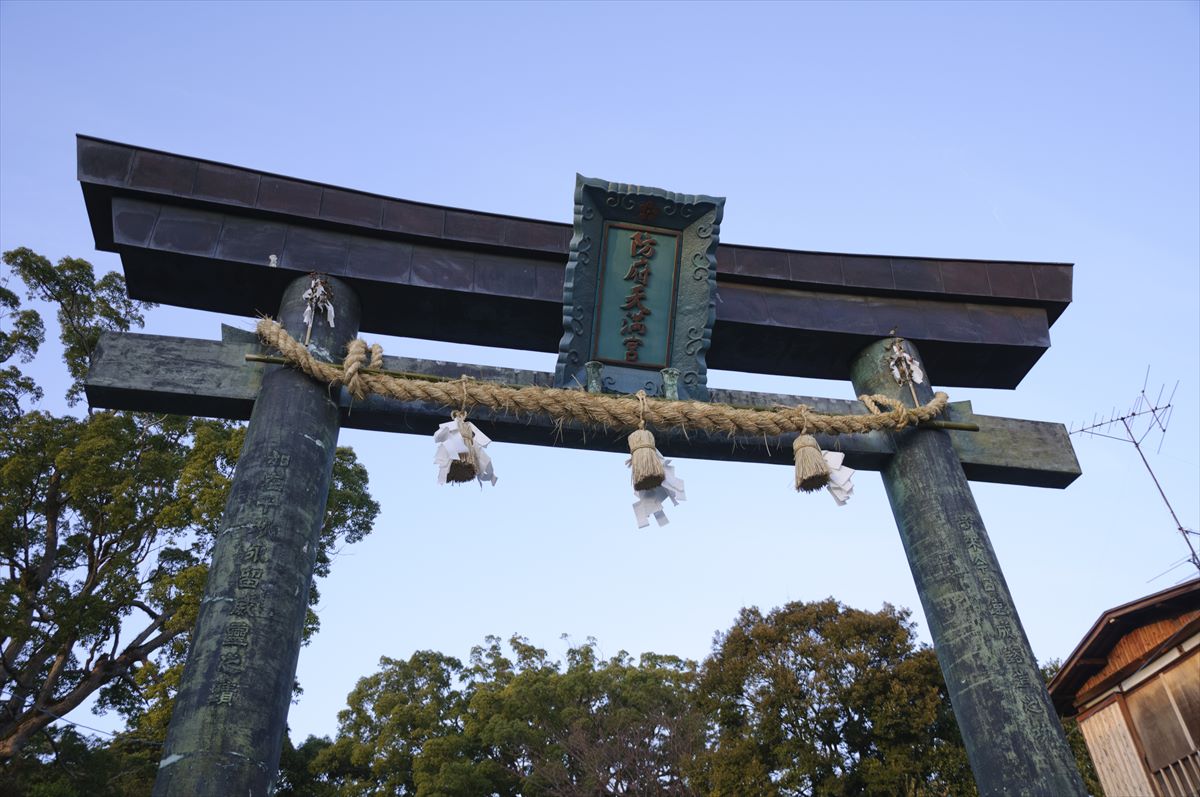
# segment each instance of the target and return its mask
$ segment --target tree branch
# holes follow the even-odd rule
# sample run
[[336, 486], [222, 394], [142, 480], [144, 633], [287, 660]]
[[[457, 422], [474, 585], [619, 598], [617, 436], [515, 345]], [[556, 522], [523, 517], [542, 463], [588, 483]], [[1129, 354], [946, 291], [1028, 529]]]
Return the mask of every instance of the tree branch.
[[30, 737], [53, 722], [56, 715], [61, 716], [78, 707], [87, 697], [112, 680], [125, 674], [134, 663], [142, 660], [183, 632], [166, 630], [150, 637], [161, 628], [166, 618], [160, 617], [144, 629], [132, 643], [115, 660], [103, 656], [82, 681], [60, 699], [48, 705], [40, 699], [5, 728], [0, 736], [0, 758], [9, 758], [19, 752], [27, 743]]
[[161, 617], [160, 613], [156, 612], [148, 605], [142, 601], [135, 598], [131, 603], [131, 605], [143, 611], [153, 619], [158, 619]]

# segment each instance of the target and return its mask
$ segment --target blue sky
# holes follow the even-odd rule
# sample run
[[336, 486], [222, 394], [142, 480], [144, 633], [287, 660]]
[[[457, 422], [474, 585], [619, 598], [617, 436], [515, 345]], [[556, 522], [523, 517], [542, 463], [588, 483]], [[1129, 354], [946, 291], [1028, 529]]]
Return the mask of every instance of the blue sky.
[[[950, 390], [982, 413], [1071, 423], [1132, 403], [1150, 367], [1150, 386], [1180, 382], [1172, 427], [1151, 461], [1185, 526], [1200, 525], [1200, 323], [1200, 7], [1196, 3], [730, 4], [0, 3], [0, 246], [88, 258], [102, 269], [120, 268], [116, 255], [95, 252], [75, 175], [74, 134], [82, 133], [413, 200], [569, 222], [575, 173], [727, 198], [722, 241], [808, 250], [1075, 263], [1075, 302], [1052, 329], [1053, 346], [1015, 391]], [[536, 447], [492, 446], [500, 485], [485, 490], [436, 488], [429, 439], [346, 431], [367, 467], [384, 511], [371, 538], [342, 552], [321, 589], [323, 631], [301, 654], [299, 675], [306, 692], [290, 715], [293, 736], [332, 733], [348, 690], [385, 655], [402, 658], [427, 647], [462, 657], [486, 634], [521, 633], [553, 653], [593, 635], [605, 654], [648, 651], [702, 657], [741, 607], [834, 597], [857, 607], [908, 606], [926, 630], [879, 477], [863, 472], [849, 507], [792, 492], [788, 468], [678, 460], [689, 498], [664, 529], [636, 530], [622, 456]], [[1065, 491], [978, 484], [975, 494], [1037, 657], [1065, 657], [1102, 610], [1174, 583], [1188, 573], [1182, 566], [1153, 581], [1187, 552], [1131, 445], [1086, 437], [1075, 442], [1085, 475]], [[381, 340], [388, 353], [551, 370], [553, 356], [412, 341]], [[714, 372], [711, 385], [850, 398], [850, 384]], [[249, 329], [251, 321], [163, 308], [149, 317], [149, 332], [215, 338], [222, 320]], [[52, 346], [35, 367], [48, 388], [44, 408], [62, 412], [60, 369]], [[651, 114], [627, 110], [648, 97]]]

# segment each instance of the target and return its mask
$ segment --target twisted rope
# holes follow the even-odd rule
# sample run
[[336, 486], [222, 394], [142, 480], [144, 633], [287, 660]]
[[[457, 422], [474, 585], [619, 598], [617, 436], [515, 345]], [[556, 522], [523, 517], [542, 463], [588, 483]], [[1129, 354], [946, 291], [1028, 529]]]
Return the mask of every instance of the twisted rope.
[[858, 434], [884, 430], [897, 430], [932, 419], [943, 412], [948, 404], [948, 395], [940, 391], [925, 405], [908, 409], [900, 400], [881, 395], [859, 396], [869, 415], [833, 415], [817, 413], [805, 405], [759, 410], [706, 402], [658, 400], [534, 386], [516, 387], [469, 379], [436, 382], [365, 372], [382, 365], [382, 348], [357, 339], [348, 344], [346, 358], [341, 366], [319, 361], [274, 320], [262, 318], [256, 330], [264, 343], [280, 352], [285, 359], [312, 378], [331, 385], [343, 385], [357, 401], [373, 394], [405, 401], [419, 401], [466, 410], [473, 406], [484, 406], [496, 411], [547, 415], [559, 420], [633, 431], [649, 424], [659, 429], [680, 428], [735, 435], [772, 436], [797, 433]]

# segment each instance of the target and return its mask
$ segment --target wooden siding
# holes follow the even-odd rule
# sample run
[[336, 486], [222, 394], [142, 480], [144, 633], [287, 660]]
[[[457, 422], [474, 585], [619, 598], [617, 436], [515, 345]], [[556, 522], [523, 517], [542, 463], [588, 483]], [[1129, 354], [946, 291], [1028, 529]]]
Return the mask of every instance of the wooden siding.
[[1184, 729], [1181, 718], [1176, 711], [1164, 679], [1158, 676], [1147, 683], [1141, 684], [1128, 694], [1126, 700], [1134, 727], [1142, 743], [1149, 769], [1155, 771], [1168, 766], [1173, 762], [1184, 758], [1194, 750]]
[[[1135, 722], [1147, 753], [1147, 761], [1160, 792], [1168, 797], [1200, 797], [1200, 750], [1197, 743], [1200, 739], [1200, 651], [1193, 649], [1185, 659], [1159, 675], [1155, 680], [1163, 684], [1163, 691], [1170, 705], [1162, 708], [1163, 716], [1157, 718], [1155, 725], [1166, 726], [1166, 734], [1160, 729], [1156, 734], [1159, 738], [1152, 740], [1141, 728], [1142, 723], [1134, 713]], [[1138, 689], [1130, 697], [1131, 712], [1134, 700], [1142, 690]]]
[[1163, 672], [1162, 677], [1169, 689], [1176, 709], [1185, 727], [1193, 749], [1200, 750], [1200, 649], [1193, 648], [1178, 664]]
[[1193, 610], [1171, 618], [1167, 618], [1132, 630], [1121, 638], [1113, 647], [1107, 657], [1107, 664], [1087, 680], [1077, 691], [1078, 695], [1085, 696], [1095, 687], [1128, 665], [1138, 660], [1154, 650], [1172, 635], [1200, 616], [1200, 610]]
[[1144, 765], [1137, 753], [1134, 740], [1126, 723], [1119, 701], [1114, 701], [1104, 708], [1089, 715], [1079, 723], [1105, 793], [1111, 795], [1122, 795], [1126, 797], [1157, 797], [1147, 776]]
[[1162, 797], [1200, 797], [1200, 753], [1193, 752], [1184, 758], [1156, 771], [1154, 775], [1156, 785]]

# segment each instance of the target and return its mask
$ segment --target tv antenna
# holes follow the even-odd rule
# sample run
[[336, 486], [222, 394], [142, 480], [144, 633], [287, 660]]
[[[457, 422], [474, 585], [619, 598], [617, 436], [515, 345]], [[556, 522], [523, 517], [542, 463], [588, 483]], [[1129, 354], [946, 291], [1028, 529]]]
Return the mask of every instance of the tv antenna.
[[1178, 386], [1178, 380], [1170, 395], [1163, 401], [1164, 386], [1160, 386], [1156, 399], [1151, 402], [1146, 392], [1149, 374], [1148, 366], [1142, 390], [1128, 411], [1119, 415], [1115, 407], [1105, 418], [1095, 414], [1091, 423], [1075, 428], [1073, 423], [1069, 435], [1084, 434], [1130, 443], [1134, 446], [1169, 512], [1188, 549], [1188, 556], [1180, 560], [1157, 578], [1186, 563], [1190, 563], [1200, 572], [1200, 559], [1194, 539], [1200, 539], [1200, 533], [1183, 525], [1171, 504], [1143, 449], [1142, 444], [1150, 434], [1155, 433], [1159, 436], [1156, 452], [1160, 451], [1173, 410], [1172, 402]]

